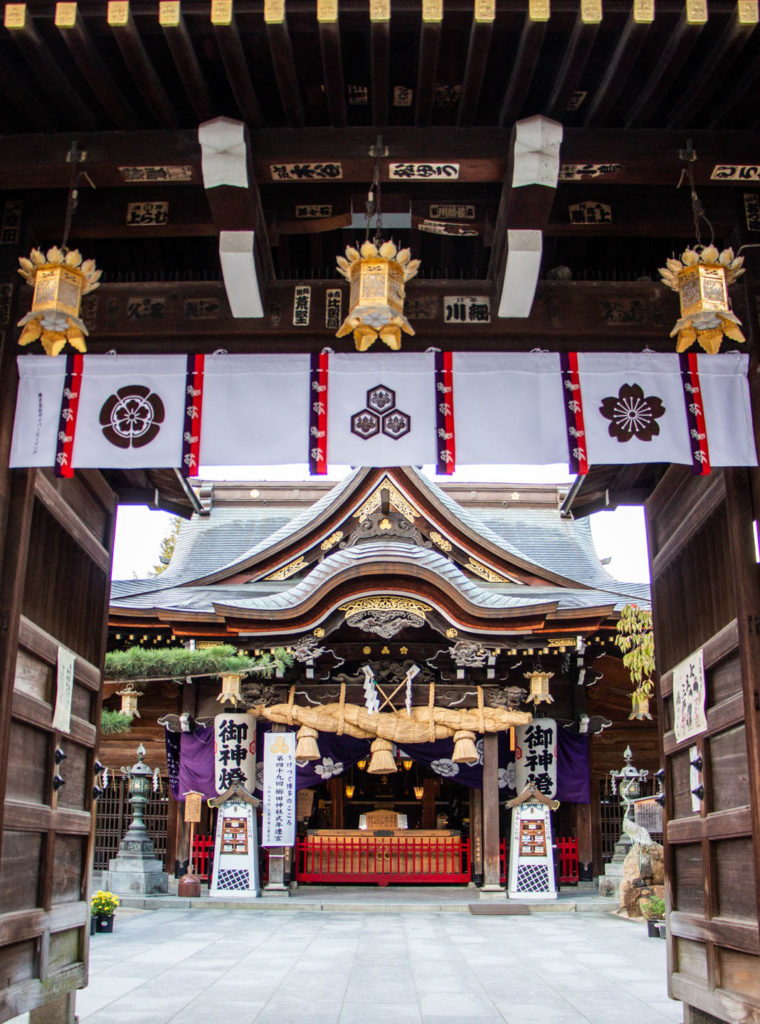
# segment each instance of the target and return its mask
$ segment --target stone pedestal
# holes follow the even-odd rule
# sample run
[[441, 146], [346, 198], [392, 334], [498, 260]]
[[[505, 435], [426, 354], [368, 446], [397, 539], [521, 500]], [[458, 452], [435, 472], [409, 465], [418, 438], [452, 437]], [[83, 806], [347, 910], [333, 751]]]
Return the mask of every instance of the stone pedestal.
[[121, 842], [117, 856], [109, 861], [109, 870], [103, 874], [103, 887], [117, 894], [134, 894], [159, 895], [168, 893], [168, 874], [164, 872], [162, 862], [156, 859], [153, 843], [146, 832], [141, 836], [134, 836], [131, 828]]
[[623, 833], [616, 844], [612, 860], [606, 864], [604, 874], [599, 877], [599, 895], [610, 898], [618, 898], [623, 875], [623, 868], [626, 856], [631, 848], [631, 839]]

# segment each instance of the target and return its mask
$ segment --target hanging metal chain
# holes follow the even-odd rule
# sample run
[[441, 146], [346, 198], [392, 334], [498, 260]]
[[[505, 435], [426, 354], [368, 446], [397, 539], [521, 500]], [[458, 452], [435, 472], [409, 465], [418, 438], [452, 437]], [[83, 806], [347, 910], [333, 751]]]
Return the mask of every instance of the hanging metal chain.
[[689, 183], [691, 208], [696, 243], [695, 247], [702, 249], [700, 222], [703, 221], [709, 230], [710, 234], [709, 246], [714, 245], [714, 227], [706, 215], [696, 190], [693, 171], [693, 165], [696, 161], [697, 155], [692, 146], [692, 140], [688, 138], [686, 148], [679, 151], [679, 157], [686, 165], [682, 171], [677, 187], [681, 186], [685, 175]]

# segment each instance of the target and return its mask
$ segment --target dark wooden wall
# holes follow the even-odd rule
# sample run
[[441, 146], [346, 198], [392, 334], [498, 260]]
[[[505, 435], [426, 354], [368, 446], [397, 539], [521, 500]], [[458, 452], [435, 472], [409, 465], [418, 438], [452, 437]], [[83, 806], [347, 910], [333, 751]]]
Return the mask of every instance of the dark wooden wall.
[[[752, 538], [751, 475], [757, 471], [724, 470], [696, 478], [680, 467], [669, 468], [647, 505], [657, 657], [661, 678], [659, 698], [661, 733], [666, 769], [666, 861], [671, 995], [685, 1001], [687, 1022], [717, 1020], [760, 1020], [760, 943], [758, 935], [758, 902], [760, 871], [760, 762], [758, 698], [760, 643], [760, 591]], [[707, 686], [707, 730], [697, 738], [677, 743], [673, 732], [672, 667], [702, 646]], [[698, 809], [693, 811], [689, 748], [696, 746], [702, 762], [701, 781], [705, 792]]]
[[[104, 654], [115, 504], [115, 496], [98, 473], [80, 473], [72, 480], [57, 479], [48, 471], [5, 471], [0, 474], [0, 493], [5, 517], [0, 578], [0, 798], [0, 877], [0, 975], [4, 981], [0, 1001], [0, 1021], [55, 1000], [59, 1004], [61, 1024], [72, 1020], [72, 991], [86, 984], [88, 949], [88, 875], [91, 858], [95, 746], [100, 707], [101, 668]], [[52, 728], [56, 694], [56, 666], [59, 644], [76, 654], [71, 723], [68, 734]], [[60, 788], [53, 787], [56, 772], [65, 782]], [[66, 757], [56, 762], [56, 749]]]

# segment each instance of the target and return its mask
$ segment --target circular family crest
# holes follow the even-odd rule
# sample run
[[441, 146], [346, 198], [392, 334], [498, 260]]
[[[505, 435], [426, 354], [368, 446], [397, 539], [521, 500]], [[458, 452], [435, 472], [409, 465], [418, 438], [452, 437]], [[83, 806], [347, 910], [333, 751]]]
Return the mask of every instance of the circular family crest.
[[142, 384], [122, 387], [108, 398], [101, 408], [99, 419], [105, 437], [114, 446], [124, 449], [131, 447], [140, 448], [150, 443], [158, 434], [165, 415], [164, 404], [159, 396]]

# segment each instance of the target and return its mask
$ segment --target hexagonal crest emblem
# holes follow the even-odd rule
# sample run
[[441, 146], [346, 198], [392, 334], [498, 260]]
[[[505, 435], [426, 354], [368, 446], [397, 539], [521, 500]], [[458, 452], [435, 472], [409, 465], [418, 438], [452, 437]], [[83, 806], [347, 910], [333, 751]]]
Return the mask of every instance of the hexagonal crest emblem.
[[351, 416], [351, 432], [365, 440], [377, 435], [380, 431], [380, 417], [368, 409], [365, 409]]
[[383, 385], [377, 385], [367, 391], [366, 400], [368, 409], [380, 414], [387, 412], [395, 407], [396, 401], [395, 391]]
[[410, 432], [411, 428], [411, 418], [407, 413], [394, 409], [382, 417], [382, 433], [394, 439], [398, 439]]

